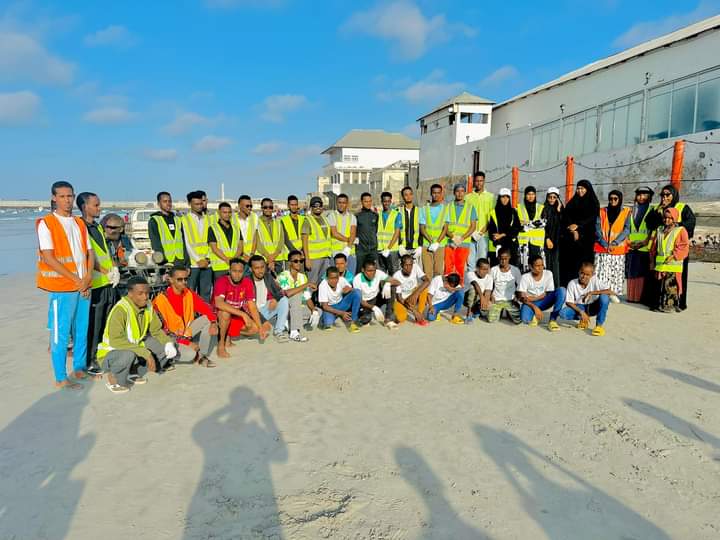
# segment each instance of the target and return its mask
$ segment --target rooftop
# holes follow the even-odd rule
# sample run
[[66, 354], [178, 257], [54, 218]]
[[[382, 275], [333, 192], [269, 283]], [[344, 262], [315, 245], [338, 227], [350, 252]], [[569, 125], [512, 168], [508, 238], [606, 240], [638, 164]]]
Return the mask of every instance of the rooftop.
[[386, 149], [400, 149], [415, 150], [419, 149], [419, 141], [411, 138], [401, 133], [397, 133], [387, 132], [383, 130], [369, 130], [353, 129], [347, 133], [331, 146], [322, 152], [322, 154], [328, 153], [334, 148], [363, 148]]
[[475, 105], [493, 105], [495, 102], [486, 98], [474, 95], [467, 92], [462, 92], [462, 93], [445, 101], [431, 110], [431, 111], [419, 118], [423, 118], [440, 110], [449, 108], [454, 105], [470, 104]]

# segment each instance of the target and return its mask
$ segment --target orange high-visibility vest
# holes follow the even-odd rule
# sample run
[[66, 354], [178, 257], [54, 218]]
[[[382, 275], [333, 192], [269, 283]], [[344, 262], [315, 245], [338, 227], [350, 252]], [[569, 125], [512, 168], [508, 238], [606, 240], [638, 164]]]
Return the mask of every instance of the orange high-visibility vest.
[[595, 253], [608, 253], [614, 255], [623, 255], [627, 253], [629, 249], [629, 239], [627, 238], [617, 246], [610, 246], [610, 243], [614, 241], [620, 234], [623, 231], [625, 223], [630, 213], [630, 208], [623, 208], [616, 219], [610, 227], [607, 215], [607, 208], [601, 208], [599, 212], [601, 229], [603, 237], [608, 244], [607, 248], [603, 247], [597, 241], [594, 246]]
[[[53, 241], [53, 252], [56, 259], [71, 273], [78, 275], [78, 271], [68, 239], [61, 223], [54, 214], [49, 214], [36, 220], [36, 232], [41, 222], [45, 223], [49, 230]], [[52, 269], [43, 259], [41, 251], [38, 249], [38, 261], [36, 279], [36, 284], [38, 288], [51, 292], [68, 292], [79, 291], [76, 283]], [[87, 229], [81, 218], [73, 217], [80, 228], [83, 253], [86, 260], [86, 272], [89, 273], [93, 270], [89, 267], [89, 260], [87, 247], [88, 237]]]
[[190, 290], [186, 289], [183, 296], [183, 313], [182, 318], [176, 313], [165, 292], [157, 295], [153, 301], [153, 306], [162, 318], [166, 330], [174, 335], [188, 338], [192, 338], [192, 334], [190, 330], [190, 326], [195, 317], [193, 296]]

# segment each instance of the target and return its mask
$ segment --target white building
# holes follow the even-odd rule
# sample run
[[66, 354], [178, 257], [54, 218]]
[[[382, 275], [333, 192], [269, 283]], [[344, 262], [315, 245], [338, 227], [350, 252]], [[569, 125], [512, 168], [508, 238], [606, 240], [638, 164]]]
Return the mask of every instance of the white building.
[[328, 162], [323, 169], [323, 176], [330, 178], [330, 187], [333, 192], [338, 194], [344, 190], [346, 185], [368, 184], [371, 170], [382, 168], [399, 161], [417, 161], [419, 157], [419, 141], [398, 133], [391, 133], [381, 130], [351, 130], [321, 154], [328, 155]]

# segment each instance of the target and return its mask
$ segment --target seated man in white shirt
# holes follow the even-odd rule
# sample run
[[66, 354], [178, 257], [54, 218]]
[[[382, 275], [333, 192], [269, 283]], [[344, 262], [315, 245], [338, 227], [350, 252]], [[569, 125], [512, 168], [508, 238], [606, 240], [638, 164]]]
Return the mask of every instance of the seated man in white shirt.
[[537, 254], [528, 259], [531, 271], [523, 275], [518, 286], [519, 298], [521, 304], [521, 316], [522, 322], [532, 327], [536, 326], [543, 320], [543, 310], [553, 307], [547, 327], [551, 331], [557, 331], [559, 327], [556, 321], [565, 302], [566, 292], [565, 288], [561, 287], [555, 290], [552, 272], [545, 270], [543, 257]]
[[429, 305], [426, 319], [431, 322], [438, 320], [439, 316], [442, 311], [453, 309], [453, 315], [450, 322], [454, 324], [463, 324], [464, 321], [460, 314], [462, 308], [464, 296], [460, 282], [460, 276], [456, 273], [451, 273], [446, 276], [440, 275], [435, 276], [431, 281], [428, 290], [428, 303]]
[[566, 306], [560, 311], [559, 318], [567, 320], [578, 320], [578, 329], [588, 329], [590, 317], [596, 316], [596, 325], [592, 332], [593, 336], [605, 336], [604, 326], [611, 297], [613, 291], [594, 274], [595, 267], [592, 262], [584, 262], [579, 271], [579, 277], [568, 284], [566, 296]]
[[511, 253], [509, 248], [503, 248], [499, 250], [498, 259], [499, 264], [491, 269], [490, 274], [493, 281], [493, 291], [491, 297], [491, 305], [486, 315], [488, 322], [493, 323], [498, 321], [504, 312], [515, 324], [521, 324], [520, 309], [516, 301], [516, 295], [517, 287], [521, 279], [521, 273], [517, 267], [510, 265]]
[[476, 263], [475, 270], [467, 274], [468, 290], [466, 294], [466, 303], [469, 309], [464, 323], [469, 324], [482, 313], [486, 318], [489, 311], [491, 302], [491, 297], [493, 290], [493, 281], [490, 272], [490, 264], [488, 258], [479, 258]]
[[349, 282], [339, 275], [337, 267], [331, 266], [327, 270], [325, 279], [320, 284], [318, 288], [318, 301], [323, 311], [322, 318], [322, 329], [333, 329], [336, 318], [341, 318], [345, 323], [349, 323], [349, 330], [354, 333], [359, 331], [358, 321], [360, 305], [360, 291], [353, 289]]
[[398, 280], [389, 277], [387, 273], [377, 269], [377, 264], [372, 258], [367, 258], [363, 263], [361, 272], [354, 277], [353, 287], [361, 292], [361, 306], [359, 320], [361, 325], [368, 325], [374, 317], [379, 323], [384, 323], [390, 330], [397, 327], [394, 310], [394, 300], [396, 293], [396, 288], [399, 284]]
[[431, 281], [414, 260], [414, 256], [410, 254], [404, 254], [401, 258], [401, 268], [392, 277], [399, 282], [396, 292], [394, 307], [395, 316], [398, 323], [405, 322], [410, 314], [416, 323], [421, 326], [427, 326], [428, 324], [423, 315], [427, 301], [427, 289]]

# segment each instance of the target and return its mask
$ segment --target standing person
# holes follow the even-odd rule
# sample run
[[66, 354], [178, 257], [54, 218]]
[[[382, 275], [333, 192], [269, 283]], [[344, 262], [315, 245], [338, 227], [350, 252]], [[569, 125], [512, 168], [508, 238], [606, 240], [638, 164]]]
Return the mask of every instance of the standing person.
[[377, 262], [378, 242], [377, 244], [378, 222], [378, 215], [373, 208], [372, 197], [370, 193], [364, 192], [361, 196], [361, 210], [356, 214], [357, 230], [356, 259], [358, 268], [362, 268], [364, 262], [368, 257]]
[[241, 195], [238, 200], [238, 205], [237, 212], [233, 218], [240, 230], [243, 241], [243, 250], [242, 257], [246, 262], [257, 251], [257, 235], [258, 217], [253, 211], [253, 203], [251, 197], [247, 195]]
[[492, 267], [490, 273], [493, 283], [493, 290], [490, 301], [490, 307], [487, 313], [480, 312], [482, 315], [487, 317], [489, 323], [497, 322], [502, 316], [504, 312], [513, 323], [518, 324], [522, 323], [520, 309], [516, 303], [517, 289], [522, 276], [518, 268], [511, 264], [511, 252], [510, 248], [504, 247], [498, 251], [498, 265]]
[[401, 256], [401, 268], [392, 276], [398, 283], [394, 306], [395, 316], [398, 323], [402, 323], [408, 319], [409, 313], [413, 316], [415, 323], [421, 326], [428, 326], [423, 314], [427, 303], [428, 292], [427, 291], [430, 281], [410, 253]]
[[[74, 200], [74, 189], [70, 183], [63, 181], [53, 183], [51, 190], [55, 211], [35, 221], [39, 247], [36, 286], [49, 293], [48, 327], [50, 331], [50, 349], [55, 378], [55, 387], [77, 391], [83, 387], [72, 379], [86, 379], [88, 322], [91, 299], [91, 284], [94, 259], [87, 229], [82, 219], [72, 215]], [[68, 343], [72, 333], [73, 345], [73, 369], [68, 375], [66, 366]]]
[[384, 191], [381, 195], [382, 210], [378, 217], [377, 241], [378, 259], [378, 264], [379, 268], [389, 275], [394, 274], [399, 268], [399, 256], [398, 252], [400, 244], [400, 234], [402, 227], [402, 216], [397, 210], [391, 208], [392, 202], [392, 194]]
[[297, 196], [291, 195], [287, 197], [288, 215], [282, 216], [280, 220], [283, 226], [283, 230], [285, 246], [288, 253], [293, 250], [298, 250], [302, 251], [303, 247], [301, 234], [302, 228], [305, 218], [299, 211], [299, 202]]
[[482, 314], [486, 317], [489, 312], [494, 285], [492, 277], [490, 274], [490, 261], [486, 258], [479, 258], [476, 263], [475, 271], [468, 273], [468, 279], [469, 283], [466, 300], [468, 308], [465, 324], [470, 324], [478, 316]]
[[199, 191], [194, 191], [187, 194], [187, 200], [191, 210], [182, 217], [182, 230], [191, 270], [187, 286], [198, 293], [206, 303], [210, 302], [213, 279], [213, 272], [210, 266], [210, 248], [208, 242], [208, 236], [210, 228], [210, 223], [204, 209], [203, 192]]
[[560, 311], [560, 318], [567, 320], [578, 320], [578, 329], [584, 330], [588, 328], [591, 316], [596, 316], [596, 325], [592, 332], [593, 336], [605, 336], [604, 324], [606, 319], [610, 301], [609, 297], [613, 294], [612, 290], [595, 275], [593, 262], [583, 262], [581, 266], [577, 278], [570, 281], [567, 288], [566, 297], [566, 306]]
[[152, 214], [148, 223], [148, 233], [153, 251], [163, 255], [163, 259], [162, 264], [171, 264], [177, 261], [182, 262], [186, 259], [185, 249], [182, 235], [181, 222], [180, 218], [173, 212], [172, 199], [171, 194], [165, 191], [160, 191], [156, 197], [159, 211]]
[[543, 249], [545, 241], [545, 223], [542, 217], [544, 205], [537, 203], [537, 194], [534, 186], [527, 186], [524, 191], [524, 199], [517, 207], [517, 211], [520, 221], [521, 229], [518, 235], [519, 257], [519, 261], [521, 270], [526, 272], [530, 270], [530, 261], [538, 255], [545, 257]]
[[204, 301], [197, 293], [188, 287], [190, 270], [183, 266], [178, 265], [171, 267], [168, 276], [168, 286], [166, 290], [156, 296], [153, 301], [153, 306], [162, 319], [164, 330], [177, 341], [181, 359], [209, 368], [215, 368], [215, 363], [208, 358], [213, 344], [213, 338], [218, 335], [218, 327], [215, 314], [211, 306]]
[[[687, 204], [679, 202], [679, 194], [676, 188], [672, 184], [668, 184], [662, 188], [660, 193], [661, 197], [659, 206], [655, 210], [648, 218], [647, 224], [650, 231], [656, 231], [664, 222], [664, 210], [667, 208], [677, 208], [679, 217], [676, 223], [681, 224], [686, 231], [689, 239], [693, 238], [696, 225], [696, 217], [693, 211]], [[683, 266], [681, 287], [681, 291], [679, 299], [679, 307], [681, 311], [687, 309], [687, 292], [688, 282], [689, 254], [683, 261]]]
[[147, 371], [160, 372], [173, 370], [172, 360], [177, 356], [177, 350], [173, 341], [163, 330], [162, 323], [149, 303], [150, 287], [146, 279], [140, 276], [132, 276], [127, 282], [127, 294], [110, 311], [102, 340], [98, 349], [98, 358], [107, 373], [108, 381], [106, 385], [112, 393], [123, 393], [129, 390], [129, 385], [139, 385], [147, 382], [145, 375]]
[[348, 328], [351, 333], [357, 333], [360, 329], [358, 322], [361, 299], [361, 294], [359, 290], [353, 288], [349, 282], [340, 276], [336, 267], [331, 266], [327, 270], [326, 277], [320, 284], [318, 288], [318, 300], [322, 309], [322, 329], [333, 329], [336, 318], [340, 318], [344, 323], [349, 324]]
[[277, 342], [284, 343], [288, 341], [287, 331], [289, 310], [289, 302], [279, 285], [268, 270], [265, 260], [259, 255], [254, 255], [249, 260], [250, 274], [243, 279], [252, 286], [253, 297], [248, 299], [254, 301], [258, 311], [265, 321], [271, 322], [275, 319], [273, 336]]
[[561, 283], [564, 287], [572, 280], [576, 278], [582, 263], [594, 261], [595, 225], [600, 206], [592, 185], [588, 180], [580, 180], [577, 185], [575, 194], [566, 205], [562, 215], [562, 224], [560, 246], [560, 261]]
[[323, 215], [323, 200], [316, 196], [310, 199], [310, 214], [306, 216], [302, 228], [301, 234], [305, 259], [305, 266], [307, 270], [309, 282], [316, 286], [321, 282], [330, 264], [331, 241], [329, 224]]
[[625, 255], [629, 249], [630, 221], [630, 208], [623, 208], [623, 194], [617, 190], [611, 190], [608, 196], [608, 206], [600, 209], [596, 222], [595, 263], [597, 274], [600, 280], [608, 285], [615, 293], [611, 300], [623, 294], [623, 289], [625, 277]]
[[284, 229], [279, 219], [273, 218], [274, 204], [271, 198], [264, 198], [261, 202], [261, 206], [262, 214], [258, 222], [257, 231], [257, 249], [256, 253], [264, 258], [267, 264], [268, 270], [275, 275], [283, 270], [283, 261], [287, 260], [287, 253], [285, 247]]
[[493, 194], [485, 190], [486, 174], [482, 171], [478, 171], [474, 173], [473, 182], [473, 192], [467, 195], [466, 200], [475, 208], [478, 219], [476, 233], [473, 237], [471, 253], [468, 259], [468, 271], [471, 271], [478, 258], [487, 258], [489, 242], [488, 225], [492, 209], [493, 210], [495, 199]]
[[125, 232], [125, 222], [118, 214], [112, 213], [108, 213], [102, 218], [101, 223], [108, 249], [108, 252], [113, 262], [113, 265], [120, 270], [128, 267], [130, 262], [129, 257], [132, 252], [133, 248], [132, 242]]
[[683, 262], [689, 256], [689, 235], [683, 226], [678, 224], [680, 217], [679, 211], [674, 207], [664, 209], [664, 226], [658, 229], [650, 250], [651, 262], [651, 268], [654, 270], [656, 281], [653, 285], [652, 306], [653, 310], [669, 313], [675, 311], [681, 311], [680, 300], [683, 290], [682, 274], [683, 270]]
[[488, 225], [488, 230], [490, 238], [490, 262], [497, 263], [499, 259], [498, 253], [503, 248], [508, 248], [511, 258], [511, 264], [517, 267], [519, 258], [518, 255], [518, 236], [522, 227], [517, 212], [511, 205], [511, 191], [507, 188], [502, 188], [499, 192], [495, 208], [491, 211], [490, 218]]
[[543, 310], [553, 307], [548, 324], [548, 330], [553, 331], [559, 330], [557, 319], [565, 302], [566, 292], [565, 288], [555, 288], [552, 273], [544, 268], [544, 263], [541, 255], [536, 255], [530, 260], [531, 268], [530, 272], [523, 274], [518, 287], [518, 294], [521, 305], [520, 313], [522, 322], [534, 328], [543, 320]]
[[634, 303], [642, 301], [645, 283], [650, 271], [650, 260], [649, 253], [651, 237], [646, 221], [654, 209], [652, 204], [653, 190], [647, 186], [636, 189], [634, 205], [629, 220], [630, 225], [629, 250], [626, 256], [626, 280], [627, 288], [626, 301]]
[[221, 277], [228, 274], [230, 269], [230, 260], [241, 257], [243, 252], [243, 239], [239, 225], [232, 218], [232, 208], [230, 204], [226, 202], [221, 202], [218, 206], [217, 219], [210, 225], [210, 229], [208, 233], [208, 242], [210, 249], [209, 256], [213, 273], [213, 282], [215, 282]]
[[560, 286], [561, 281], [560, 276], [560, 251], [559, 253], [563, 206], [560, 200], [559, 191], [558, 187], [550, 187], [547, 192], [546, 199], [541, 216], [545, 223], [545, 229], [544, 250], [546, 263], [546, 267], [552, 272], [554, 284], [556, 289]]
[[432, 279], [428, 288], [428, 309], [426, 317], [427, 321], [432, 322], [438, 319], [442, 311], [446, 311], [453, 310], [453, 314], [450, 320], [451, 324], [464, 324], [461, 312], [464, 298], [460, 281], [460, 276], [456, 273], [452, 273], [447, 275], [437, 275]]
[[423, 270], [431, 279], [435, 276], [443, 274], [445, 261], [445, 249], [448, 239], [448, 224], [447, 207], [444, 203], [442, 186], [434, 183], [431, 187], [431, 202], [423, 207], [419, 217], [420, 232], [426, 243], [422, 248], [422, 262]]
[[476, 232], [477, 224], [477, 213], [475, 208], [469, 203], [465, 201], [465, 186], [459, 182], [453, 189], [454, 199], [448, 206], [447, 220], [448, 224], [447, 234], [449, 241], [445, 248], [444, 275], [455, 273], [460, 277], [460, 285], [463, 285], [467, 261], [470, 253], [472, 235]]
[[354, 274], [356, 270], [355, 245], [355, 240], [357, 236], [357, 219], [349, 210], [349, 197], [345, 194], [339, 194], [336, 199], [337, 209], [328, 213], [327, 220], [331, 230], [331, 251], [332, 255], [342, 253], [346, 256], [347, 264], [349, 271]]
[[376, 263], [371, 260], [365, 260], [361, 272], [356, 275], [353, 281], [353, 287], [361, 292], [361, 307], [359, 317], [360, 324], [365, 325], [369, 324], [374, 316], [376, 322], [383, 323], [390, 329], [395, 329], [397, 325], [394, 309], [395, 292], [399, 282], [383, 271], [378, 269]]
[[402, 257], [406, 254], [410, 254], [418, 265], [422, 265], [422, 251], [420, 245], [420, 210], [414, 203], [414, 194], [411, 187], [406, 186], [401, 190], [401, 194], [403, 201], [403, 207], [399, 210], [402, 220], [402, 225], [399, 243], [399, 256]]
[[100, 199], [95, 193], [83, 192], [77, 196], [76, 203], [87, 228], [88, 234], [94, 257], [94, 267], [92, 271], [91, 294], [87, 342], [87, 373], [93, 376], [98, 376], [103, 373], [97, 361], [97, 354], [98, 346], [101, 341], [107, 318], [117, 299], [116, 287], [120, 279], [120, 273], [113, 263], [102, 226], [95, 221], [101, 214]]
[[305, 260], [302, 252], [298, 250], [292, 250], [288, 255], [289, 270], [282, 272], [278, 277], [278, 282], [289, 302], [289, 325], [290, 329], [289, 340], [296, 342], [305, 342], [309, 339], [301, 334], [301, 330], [306, 313], [310, 317], [310, 327], [316, 326], [319, 320], [319, 316], [311, 297], [311, 292], [315, 287], [309, 284], [307, 276], [303, 272]]

